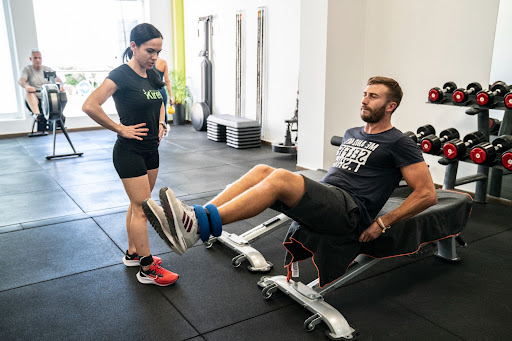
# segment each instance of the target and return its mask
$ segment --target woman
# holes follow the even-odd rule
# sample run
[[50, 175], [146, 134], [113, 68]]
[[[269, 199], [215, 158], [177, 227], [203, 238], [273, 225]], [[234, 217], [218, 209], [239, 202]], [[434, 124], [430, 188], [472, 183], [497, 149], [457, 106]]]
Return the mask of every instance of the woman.
[[165, 114], [165, 123], [168, 124], [167, 109], [167, 92], [169, 93], [169, 97], [170, 103], [168, 104], [173, 105], [172, 94], [172, 90], [169, 75], [168, 65], [166, 61], [162, 58], [158, 58], [154, 66], [154, 70], [156, 71], [160, 78], [160, 80], [164, 81], [167, 90], [163, 87], [158, 90], [162, 94], [163, 99]]
[[[113, 162], [130, 200], [126, 220], [128, 239], [128, 248], [122, 262], [128, 266], [140, 266], [136, 276], [140, 283], [164, 286], [172, 284], [178, 279], [178, 275], [161, 267], [161, 258], [151, 255], [148, 238], [146, 217], [142, 209], [143, 200], [150, 197], [158, 174], [159, 160], [158, 145], [166, 129], [164, 107], [159, 89], [164, 85], [153, 69], [162, 47], [162, 34], [153, 26], [143, 22], [132, 29], [130, 36], [130, 45], [123, 54], [123, 60], [128, 60], [128, 62], [111, 71], [105, 80], [85, 101], [82, 110], [100, 125], [117, 133], [118, 137], [113, 150]], [[106, 115], [101, 106], [111, 95], [114, 100], [121, 121], [118, 125]]]

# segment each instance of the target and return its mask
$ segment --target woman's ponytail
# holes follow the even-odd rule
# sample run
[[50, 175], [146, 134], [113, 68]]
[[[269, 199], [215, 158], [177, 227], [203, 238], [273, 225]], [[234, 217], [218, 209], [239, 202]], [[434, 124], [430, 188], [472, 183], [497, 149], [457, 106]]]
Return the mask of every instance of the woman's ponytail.
[[122, 56], [123, 63], [124, 62], [126, 62], [130, 60], [133, 56], [133, 50], [132, 52], [131, 47], [128, 47], [124, 52]]

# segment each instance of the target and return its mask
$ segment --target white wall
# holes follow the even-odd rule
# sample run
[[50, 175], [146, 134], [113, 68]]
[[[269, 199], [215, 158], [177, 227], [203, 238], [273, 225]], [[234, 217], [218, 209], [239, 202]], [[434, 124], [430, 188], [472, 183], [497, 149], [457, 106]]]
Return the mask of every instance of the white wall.
[[173, 27], [172, 0], [150, 0], [145, 3], [146, 7], [146, 18], [147, 22], [152, 23], [162, 34], [164, 38], [163, 41], [163, 48], [160, 54], [160, 58], [165, 59], [171, 69], [174, 62]]
[[256, 119], [256, 48], [258, 7], [266, 6], [267, 71], [266, 76], [266, 105], [263, 119], [262, 136], [267, 141], [284, 141], [285, 125], [284, 120], [291, 118], [294, 114], [298, 84], [299, 56], [299, 46], [300, 2], [293, 0], [225, 0], [221, 1], [201, 0], [186, 0], [184, 4], [187, 84], [190, 88], [196, 102], [201, 100], [201, 59], [198, 55], [203, 45], [202, 35], [198, 37], [198, 17], [212, 15], [213, 34], [211, 44], [211, 55], [213, 82], [213, 106], [212, 110], [214, 114], [235, 114], [235, 34], [236, 30], [235, 23], [237, 11], [243, 11], [242, 16], [245, 23], [246, 64], [245, 85], [245, 118]]
[[299, 123], [298, 156], [297, 163], [299, 167], [313, 169], [322, 168], [323, 153], [319, 152], [324, 150], [324, 126], [326, 99], [327, 26], [328, 0], [311, 1], [307, 0], [301, 0], [300, 49], [300, 70]]
[[[412, 2], [405, 0], [364, 0], [356, 4], [348, 0], [328, 0], [328, 38], [326, 74], [328, 74], [325, 101], [326, 120], [325, 128], [324, 150], [333, 149], [328, 144], [331, 132], [335, 130], [341, 134], [356, 123], [354, 118], [358, 118], [360, 101], [366, 80], [371, 76], [378, 75], [390, 76], [398, 80], [404, 91], [404, 98], [401, 105], [394, 115], [393, 124], [403, 131], [414, 130], [421, 125], [431, 123], [439, 131], [449, 127], [457, 127], [462, 136], [477, 129], [477, 119], [464, 114], [465, 108], [427, 104], [427, 93], [431, 87], [440, 86], [449, 80], [455, 81], [459, 87], [465, 87], [469, 82], [477, 81], [486, 86], [489, 80], [499, 0], [480, 1], [476, 0], [425, 0]], [[323, 160], [319, 161], [317, 152], [301, 147], [310, 141], [306, 138], [314, 134], [315, 127], [300, 125], [299, 165], [305, 165], [309, 168], [328, 168], [334, 160], [334, 152], [325, 154]], [[438, 157], [426, 156], [435, 182], [443, 184], [444, 167], [437, 163]], [[459, 175], [475, 172], [474, 166], [464, 165], [459, 166]], [[305, 79], [305, 74], [301, 73], [301, 83], [315, 82], [314, 78]], [[301, 59], [301, 71], [315, 64], [314, 60], [309, 60], [309, 65], [303, 65]], [[338, 118], [331, 117], [338, 107]], [[308, 44], [307, 40], [301, 37], [301, 44]], [[316, 62], [324, 63], [320, 57]]]
[[512, 35], [511, 37], [512, 29], [512, 0], [500, 0], [496, 31], [491, 69], [490, 83], [500, 80], [505, 82], [510, 85], [512, 82]]
[[[18, 72], [21, 72], [22, 67], [30, 63], [29, 57], [31, 53], [31, 49], [38, 46], [35, 20], [32, 0], [10, 0], [16, 49], [18, 60]], [[146, 0], [146, 10], [147, 21], [153, 24], [161, 31], [164, 38], [164, 48], [161, 55], [165, 59], [172, 65], [173, 59], [173, 49], [172, 44], [165, 44], [165, 42], [172, 42], [172, 21], [171, 0]], [[0, 121], [0, 135], [11, 134], [26, 133], [30, 132], [33, 120], [25, 106], [24, 101], [19, 105], [23, 111], [22, 119]], [[69, 128], [97, 127], [98, 125], [87, 116], [79, 117], [68, 117], [65, 125]], [[20, 98], [24, 98], [24, 93], [19, 86], [16, 91], [20, 91]], [[83, 48], [89, 53], [96, 53], [86, 47]], [[117, 115], [112, 115], [112, 119], [116, 119]]]

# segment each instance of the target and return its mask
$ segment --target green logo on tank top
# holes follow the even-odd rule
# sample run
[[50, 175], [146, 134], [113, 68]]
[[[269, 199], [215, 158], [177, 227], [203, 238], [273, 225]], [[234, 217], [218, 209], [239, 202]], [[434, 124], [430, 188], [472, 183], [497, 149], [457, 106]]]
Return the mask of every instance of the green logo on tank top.
[[163, 99], [162, 95], [161, 94], [158, 90], [149, 90], [147, 91], [143, 89], [143, 91], [146, 96], [148, 100], [151, 99], [153, 100], [158, 99]]

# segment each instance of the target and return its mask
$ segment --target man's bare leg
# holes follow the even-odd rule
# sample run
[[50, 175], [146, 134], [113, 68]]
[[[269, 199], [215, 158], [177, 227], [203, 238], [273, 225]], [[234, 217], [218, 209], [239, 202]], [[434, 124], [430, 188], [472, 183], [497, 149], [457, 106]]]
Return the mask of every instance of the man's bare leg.
[[217, 207], [219, 207], [235, 198], [247, 190], [259, 183], [271, 174], [275, 169], [275, 168], [265, 165], [257, 165], [244, 175], [240, 178], [231, 184], [224, 190], [209, 202]]
[[36, 116], [40, 114], [39, 105], [39, 100], [36, 95], [35, 93], [27, 93], [26, 98], [26, 100], [29, 106], [32, 113]]
[[252, 177], [248, 177], [247, 181], [237, 184], [235, 188], [230, 192], [231, 187], [225, 190], [228, 195], [222, 197], [227, 198], [231, 195], [239, 193], [237, 196], [217, 207], [223, 224], [226, 224], [255, 216], [269, 207], [277, 200], [279, 200], [289, 207], [294, 207], [300, 200], [304, 194], [305, 188], [304, 180], [302, 176], [283, 169], [275, 169], [270, 174], [254, 184], [243, 192], [238, 193], [249, 184]]

